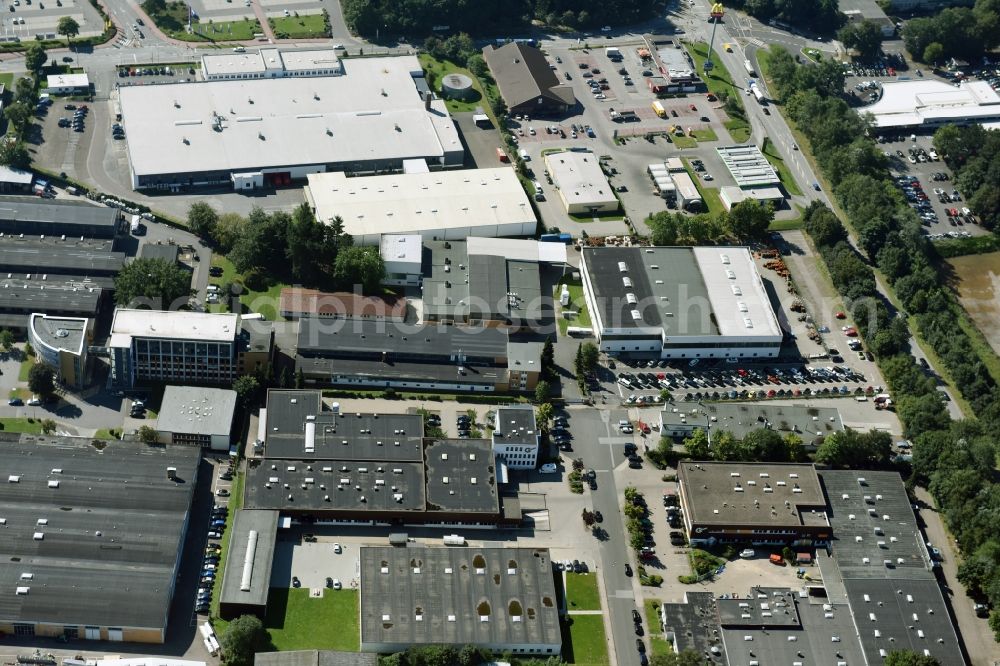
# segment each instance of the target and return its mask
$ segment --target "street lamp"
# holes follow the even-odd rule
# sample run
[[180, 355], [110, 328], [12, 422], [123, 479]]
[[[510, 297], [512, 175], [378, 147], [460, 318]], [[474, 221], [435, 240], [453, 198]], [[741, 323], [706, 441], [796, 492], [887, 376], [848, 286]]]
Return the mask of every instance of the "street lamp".
[[710, 12], [710, 19], [713, 24], [713, 28], [708, 47], [708, 51], [704, 67], [705, 72], [710, 71], [714, 65], [712, 61], [712, 54], [717, 26], [724, 16], [724, 9], [721, 3], [717, 2], [712, 5]]

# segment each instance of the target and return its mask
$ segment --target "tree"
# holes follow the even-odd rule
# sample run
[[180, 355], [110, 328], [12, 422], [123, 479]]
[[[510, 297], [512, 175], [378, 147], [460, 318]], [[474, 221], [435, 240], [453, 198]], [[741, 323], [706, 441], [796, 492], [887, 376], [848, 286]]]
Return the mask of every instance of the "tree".
[[19, 100], [12, 103], [4, 110], [4, 114], [8, 121], [13, 127], [18, 134], [22, 134], [34, 115], [31, 109], [24, 101]]
[[762, 238], [767, 232], [768, 227], [774, 218], [774, 211], [769, 203], [762, 203], [754, 199], [748, 199], [734, 205], [726, 216], [726, 225], [731, 233], [741, 240], [749, 240]]
[[995, 609], [991, 612], [988, 623], [991, 630], [994, 632], [995, 640], [1000, 641], [1000, 610]]
[[268, 635], [260, 619], [251, 615], [244, 615], [237, 618], [230, 623], [222, 637], [221, 645], [227, 666], [252, 666], [255, 654], [268, 648], [270, 643]]
[[592, 342], [585, 342], [581, 347], [581, 366], [585, 373], [593, 372], [597, 369], [600, 353], [598, 347]]
[[584, 508], [582, 511], [581, 517], [584, 524], [587, 528], [592, 528], [596, 523], [596, 516], [594, 512]]
[[646, 225], [650, 230], [652, 243], [656, 246], [668, 246], [677, 244], [679, 236], [679, 228], [678, 221], [675, 215], [667, 211], [662, 211], [649, 216], [646, 220]]
[[541, 373], [544, 378], [551, 380], [555, 380], [556, 374], [554, 355], [554, 347], [550, 336], [543, 345], [540, 362], [541, 364]]
[[933, 65], [944, 60], [945, 56], [944, 47], [938, 42], [932, 42], [925, 47], [922, 54], [922, 62]]
[[36, 75], [47, 62], [47, 54], [43, 48], [36, 42], [29, 44], [25, 51], [25, 63], [26, 69]]
[[548, 425], [553, 417], [554, 413], [553, 405], [549, 402], [545, 402], [536, 407], [536, 420], [539, 428], [544, 431], [548, 429]]
[[125, 266], [114, 279], [116, 304], [129, 307], [142, 306], [151, 309], [175, 309], [180, 306], [185, 306], [191, 294], [191, 276], [189, 272], [175, 263], [162, 259], [139, 258], [132, 261]]
[[679, 653], [671, 652], [664, 654], [657, 654], [652, 656], [649, 660], [649, 666], [703, 666], [705, 660], [700, 654], [693, 650], [685, 650]]
[[233, 389], [237, 394], [238, 399], [245, 408], [250, 408], [256, 403], [261, 387], [259, 380], [254, 375], [243, 375], [235, 380], [233, 384]]
[[20, 169], [27, 169], [31, 164], [31, 156], [22, 140], [14, 142], [4, 142], [0, 143], [0, 164]]
[[489, 75], [489, 70], [484, 58], [478, 52], [469, 57], [467, 63], [468, 68], [476, 77], [483, 78]]
[[369, 246], [353, 246], [339, 250], [335, 261], [333, 275], [335, 280], [342, 289], [349, 289], [360, 286], [364, 293], [373, 293], [377, 292], [385, 274], [384, 262], [377, 247]]
[[57, 23], [57, 33], [66, 37], [67, 39], [67, 45], [69, 47], [70, 39], [78, 35], [80, 30], [79, 24], [70, 16], [62, 16]]
[[51, 419], [43, 419], [40, 423], [40, 427], [43, 434], [50, 435], [56, 431], [57, 425], [55, 421]]
[[847, 48], [855, 50], [863, 60], [872, 60], [880, 51], [883, 38], [881, 29], [874, 21], [864, 20], [862, 21], [849, 23], [838, 32], [837, 37]]
[[5, 352], [9, 352], [13, 347], [15, 342], [15, 338], [12, 332], [8, 329], [2, 329], [0, 332], [0, 346]]
[[275, 259], [284, 257], [286, 253], [286, 234], [291, 218], [289, 214], [279, 210], [270, 214], [255, 206], [247, 217], [241, 234], [235, 238], [229, 257], [238, 272], [245, 273], [257, 268], [269, 268], [272, 273], [277, 269], [280, 274], [288, 274], [284, 262], [279, 266], [275, 266]]
[[158, 433], [154, 428], [148, 425], [143, 425], [137, 430], [137, 434], [140, 441], [148, 445], [155, 444], [158, 439]]
[[214, 237], [215, 228], [219, 221], [219, 217], [216, 211], [205, 202], [196, 202], [191, 205], [187, 214], [187, 223], [194, 233], [205, 239], [210, 239]]
[[40, 396], [48, 396], [55, 392], [55, 379], [53, 370], [46, 365], [38, 363], [31, 367], [29, 373], [28, 386], [30, 391], [34, 394]]
[[885, 666], [940, 666], [940, 662], [935, 657], [922, 655], [912, 651], [892, 651], [887, 656], [884, 662]]
[[229, 213], [224, 213], [218, 217], [214, 230], [212, 239], [223, 253], [228, 253], [233, 247], [236, 241], [242, 234], [248, 221], [238, 213]]
[[710, 460], [712, 456], [706, 431], [702, 428], [696, 428], [691, 434], [682, 441], [689, 457], [694, 460]]
[[540, 405], [547, 403], [551, 400], [552, 394], [552, 388], [548, 381], [542, 380], [537, 383], [535, 390], [535, 402]]
[[864, 469], [883, 466], [890, 460], [892, 439], [889, 433], [881, 431], [860, 432], [849, 429], [828, 436], [818, 448], [815, 456], [816, 462], [836, 467], [841, 466]]

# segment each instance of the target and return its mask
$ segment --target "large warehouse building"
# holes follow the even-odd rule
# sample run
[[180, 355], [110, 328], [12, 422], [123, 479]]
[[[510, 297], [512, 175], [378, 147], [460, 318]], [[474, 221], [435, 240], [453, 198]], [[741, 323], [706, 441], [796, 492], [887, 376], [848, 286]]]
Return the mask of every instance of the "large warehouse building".
[[243, 192], [325, 171], [369, 172], [401, 169], [405, 159], [422, 159], [436, 166], [461, 166], [464, 153], [457, 129], [443, 101], [429, 99], [420, 92], [417, 81], [424, 76], [416, 56], [356, 59], [344, 63], [344, 76], [285, 77], [270, 79], [219, 80], [175, 85], [123, 87], [119, 93], [134, 189], [177, 189], [200, 185], [230, 185]]
[[748, 249], [744, 247], [606, 247], [583, 249], [581, 260], [584, 295], [602, 351], [658, 358], [772, 358], [778, 355], [783, 335], [760, 276]]
[[509, 652], [542, 657], [560, 655], [562, 642], [552, 563], [547, 549], [519, 548], [428, 548], [362, 547], [360, 564], [361, 584], [361, 651], [387, 653], [403, 651], [412, 646], [443, 644], [457, 647], [470, 644], [499, 653]]
[[544, 159], [547, 168], [557, 186], [557, 190], [568, 214], [590, 215], [617, 211], [620, 205], [603, 171], [596, 155], [589, 151], [568, 150], [545, 154]]
[[1000, 96], [987, 81], [964, 81], [955, 86], [944, 81], [929, 79], [890, 82], [883, 85], [881, 98], [870, 106], [858, 108], [859, 113], [871, 114], [876, 131], [933, 129], [948, 124], [964, 125], [978, 123], [991, 123], [1000, 121]]
[[0, 451], [0, 467], [8, 478], [0, 486], [0, 529], [3, 533], [4, 557], [0, 565], [0, 581], [4, 590], [0, 611], [0, 635], [154, 643], [163, 643], [196, 484], [200, 451], [190, 447], [139, 447], [133, 442], [108, 441], [94, 447], [91, 438], [79, 438], [5, 435]]
[[463, 240], [471, 236], [534, 236], [538, 221], [513, 168], [504, 167], [485, 169], [407, 173], [350, 178], [344, 173], [310, 174], [305, 192], [306, 199], [318, 219], [328, 221], [337, 215], [344, 221], [344, 232], [351, 234], [357, 244], [376, 245], [383, 234], [419, 234], [428, 240]]

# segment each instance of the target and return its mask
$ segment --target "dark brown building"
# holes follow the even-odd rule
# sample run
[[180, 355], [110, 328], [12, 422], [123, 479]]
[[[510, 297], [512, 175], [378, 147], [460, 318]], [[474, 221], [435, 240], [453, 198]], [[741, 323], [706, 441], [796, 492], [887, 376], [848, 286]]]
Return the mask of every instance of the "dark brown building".
[[488, 46], [483, 49], [483, 56], [490, 69], [508, 108], [509, 114], [527, 114], [531, 116], [551, 115], [566, 113], [576, 102], [570, 84], [561, 82], [540, 50], [524, 44], [511, 42], [499, 48]]

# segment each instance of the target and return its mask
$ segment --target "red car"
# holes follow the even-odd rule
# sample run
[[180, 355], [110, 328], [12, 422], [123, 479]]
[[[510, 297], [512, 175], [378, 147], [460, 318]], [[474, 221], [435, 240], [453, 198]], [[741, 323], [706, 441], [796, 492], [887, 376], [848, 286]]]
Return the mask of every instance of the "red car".
[[837, 312], [835, 315], [836, 319], [837, 319], [841, 320], [846, 319], [846, 314], [843, 312]]
[[858, 333], [856, 329], [852, 327], [843, 332], [849, 337], [857, 337]]
[[953, 217], [957, 217], [958, 215], [958, 211], [956, 208], [952, 208], [948, 210], [948, 215]]
[[689, 106], [690, 110], [695, 112], [697, 111], [697, 107], [693, 104], [692, 104], [690, 105]]

